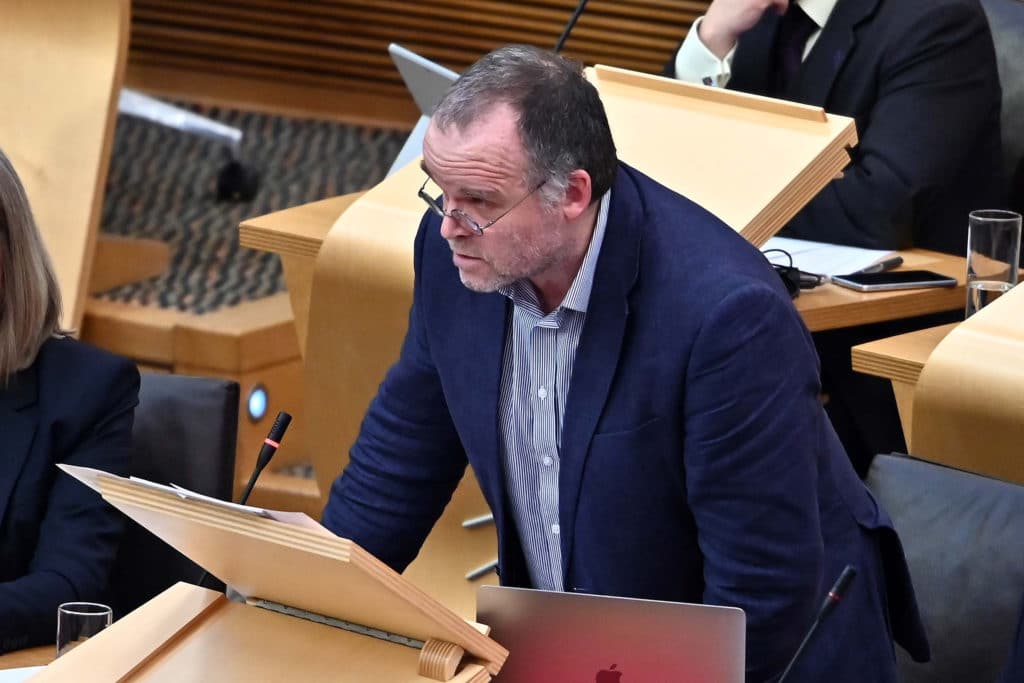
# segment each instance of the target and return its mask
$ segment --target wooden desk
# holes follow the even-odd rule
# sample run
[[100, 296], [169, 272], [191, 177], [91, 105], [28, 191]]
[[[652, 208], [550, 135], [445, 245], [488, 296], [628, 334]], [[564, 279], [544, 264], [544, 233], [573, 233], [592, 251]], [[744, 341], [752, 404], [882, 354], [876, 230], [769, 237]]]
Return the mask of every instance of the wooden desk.
[[55, 644], [19, 650], [0, 655], [0, 670], [36, 666], [45, 666], [55, 659]]
[[1024, 289], [1018, 286], [963, 322], [919, 331], [854, 347], [852, 355], [854, 369], [891, 380], [896, 391], [909, 449], [917, 456], [984, 475], [1024, 484], [1024, 461], [1020, 457], [1021, 426], [1024, 422], [1024, 401], [1019, 390], [1024, 371]]
[[[863, 293], [829, 284], [815, 289], [803, 291], [794, 302], [810, 331], [820, 331], [954, 310], [963, 307], [966, 296], [964, 286], [966, 267], [964, 258], [920, 249], [901, 252], [905, 263], [900, 269], [929, 269], [957, 278], [959, 287]], [[305, 332], [308, 322], [309, 294], [312, 281], [312, 264], [324, 239], [336, 220], [363, 193], [354, 193], [303, 205], [246, 220], [240, 224], [240, 241], [242, 246], [276, 252], [282, 256], [301, 346], [305, 347]]]
[[855, 346], [852, 350], [852, 367], [856, 371], [891, 380], [908, 449], [912, 453], [912, 425], [914, 392], [922, 369], [934, 349], [958, 323], [928, 328]]

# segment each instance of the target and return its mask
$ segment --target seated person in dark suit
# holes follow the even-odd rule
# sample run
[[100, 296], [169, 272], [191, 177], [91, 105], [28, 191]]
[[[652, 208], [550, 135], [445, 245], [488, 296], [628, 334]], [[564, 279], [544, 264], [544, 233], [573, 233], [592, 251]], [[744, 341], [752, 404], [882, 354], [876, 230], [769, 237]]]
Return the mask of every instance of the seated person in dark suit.
[[[879, 249], [921, 247], [959, 255], [965, 254], [968, 213], [974, 209], [1000, 207], [1005, 200], [1000, 127], [1001, 93], [992, 38], [984, 12], [975, 0], [714, 0], [703, 18], [697, 21], [666, 66], [666, 75], [821, 107], [855, 119], [859, 140], [843, 177], [832, 182], [798, 214], [780, 234], [791, 237]], [[874, 453], [906, 450], [890, 383], [851, 371], [850, 350], [852, 345], [956, 319], [957, 314], [815, 334], [829, 414], [857, 470], [864, 476]]]
[[992, 39], [984, 13], [977, 0], [750, 0], [715, 0], [693, 28], [665, 69], [669, 76], [697, 82], [705, 79], [728, 88], [815, 105], [856, 120], [859, 139], [850, 167], [804, 208], [785, 229], [786, 236], [882, 249], [916, 246], [959, 255], [965, 252], [967, 216], [974, 209], [1002, 206], [1003, 189], [1000, 123], [1001, 94]]
[[59, 325], [61, 304], [56, 280], [21, 184], [8, 159], [0, 151], [0, 436], [0, 652], [55, 642], [57, 605], [69, 601], [102, 601], [123, 525], [120, 514], [93, 492], [56, 468], [61, 463], [92, 467], [122, 475], [128, 475], [133, 415], [140, 378], [134, 364], [66, 337]]
[[920, 659], [929, 655], [899, 542], [889, 520], [855, 475], [819, 403], [816, 361], [809, 336], [779, 279], [758, 251], [714, 215], [618, 160], [604, 107], [578, 65], [536, 48], [512, 45], [487, 55], [465, 72], [438, 106], [425, 136], [421, 196], [428, 205], [415, 239], [413, 303], [403, 349], [372, 402], [346, 469], [331, 488], [323, 523], [400, 571], [412, 561], [470, 463], [496, 520], [500, 578], [504, 585], [735, 606], [747, 611], [747, 681], [774, 681], [791, 658], [831, 582], [847, 562], [859, 566], [857, 583], [790, 681], [895, 681], [892, 633]]

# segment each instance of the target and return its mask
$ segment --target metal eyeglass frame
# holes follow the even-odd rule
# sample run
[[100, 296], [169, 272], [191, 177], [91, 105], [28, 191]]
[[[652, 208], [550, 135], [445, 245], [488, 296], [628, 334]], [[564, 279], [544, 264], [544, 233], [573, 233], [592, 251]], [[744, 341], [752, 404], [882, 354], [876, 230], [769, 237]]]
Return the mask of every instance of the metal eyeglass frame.
[[477, 235], [482, 235], [484, 231], [492, 226], [498, 221], [510, 213], [547, 183], [546, 179], [542, 181], [505, 211], [495, 218], [488, 221], [482, 225], [463, 210], [457, 208], [447, 211], [440, 206], [435, 199], [425, 191], [426, 184], [432, 179], [428, 176], [420, 187], [417, 194], [438, 217], [447, 217], [457, 221]]

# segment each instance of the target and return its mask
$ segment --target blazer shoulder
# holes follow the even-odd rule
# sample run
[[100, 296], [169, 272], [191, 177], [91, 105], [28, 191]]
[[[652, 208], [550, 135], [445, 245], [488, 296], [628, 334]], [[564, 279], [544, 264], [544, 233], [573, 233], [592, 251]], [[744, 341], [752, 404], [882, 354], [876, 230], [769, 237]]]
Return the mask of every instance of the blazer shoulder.
[[87, 405], [96, 403], [107, 404], [124, 402], [136, 405], [140, 379], [137, 367], [131, 360], [68, 337], [56, 337], [47, 341], [40, 350], [36, 362], [40, 403], [45, 405], [58, 403]]

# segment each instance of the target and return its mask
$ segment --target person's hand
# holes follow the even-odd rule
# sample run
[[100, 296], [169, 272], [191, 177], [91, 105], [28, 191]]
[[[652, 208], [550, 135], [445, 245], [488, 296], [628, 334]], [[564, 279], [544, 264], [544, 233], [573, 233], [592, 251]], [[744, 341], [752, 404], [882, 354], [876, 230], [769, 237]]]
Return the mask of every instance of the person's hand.
[[754, 26], [766, 11], [770, 9], [782, 14], [788, 9], [789, 0], [714, 0], [709, 7], [705, 16], [699, 27], [698, 35], [702, 43], [721, 60], [733, 48], [740, 36]]

